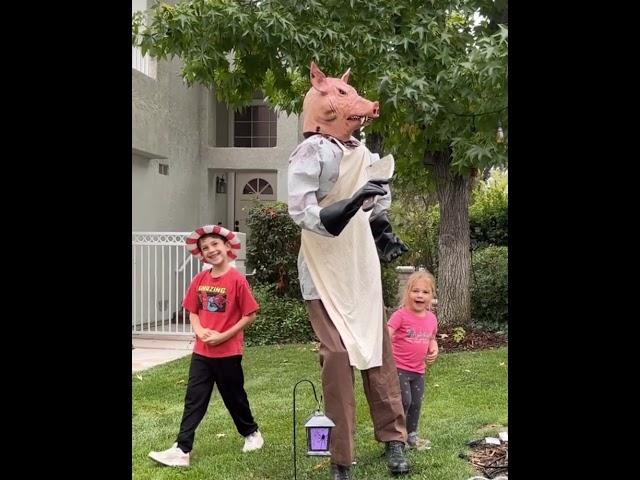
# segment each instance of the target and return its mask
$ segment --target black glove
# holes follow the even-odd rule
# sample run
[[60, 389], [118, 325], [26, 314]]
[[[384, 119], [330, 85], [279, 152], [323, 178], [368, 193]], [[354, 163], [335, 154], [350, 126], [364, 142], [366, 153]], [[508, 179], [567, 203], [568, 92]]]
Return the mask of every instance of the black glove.
[[320, 220], [325, 229], [334, 236], [338, 236], [348, 223], [351, 218], [355, 215], [367, 198], [378, 196], [382, 196], [387, 193], [381, 185], [388, 183], [388, 180], [370, 180], [350, 198], [336, 202], [320, 210]]
[[408, 248], [393, 232], [388, 219], [387, 212], [385, 210], [369, 221], [372, 232], [377, 247], [379, 259], [385, 262], [390, 262], [409, 250]]

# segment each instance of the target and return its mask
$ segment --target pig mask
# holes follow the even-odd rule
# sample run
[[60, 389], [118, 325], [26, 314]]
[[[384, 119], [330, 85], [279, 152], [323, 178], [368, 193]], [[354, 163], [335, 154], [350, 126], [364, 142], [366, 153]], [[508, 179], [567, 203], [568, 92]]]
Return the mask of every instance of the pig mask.
[[312, 86], [305, 96], [303, 104], [303, 132], [326, 134], [334, 137], [342, 141], [348, 141], [352, 133], [370, 122], [379, 116], [379, 102], [372, 102], [359, 96], [356, 90], [348, 84], [350, 69], [345, 72], [340, 79], [328, 77], [312, 62], [310, 66], [310, 78]]

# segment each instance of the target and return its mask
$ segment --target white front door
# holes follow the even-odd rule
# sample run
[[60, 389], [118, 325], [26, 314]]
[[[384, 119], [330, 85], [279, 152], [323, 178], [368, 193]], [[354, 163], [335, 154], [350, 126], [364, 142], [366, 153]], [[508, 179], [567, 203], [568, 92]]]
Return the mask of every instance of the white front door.
[[236, 194], [234, 228], [239, 227], [239, 231], [247, 233], [247, 241], [250, 235], [250, 230], [247, 225], [246, 220], [248, 210], [258, 202], [262, 203], [267, 202], [275, 202], [277, 198], [277, 172], [248, 172], [244, 171], [235, 173], [236, 180], [235, 189]]

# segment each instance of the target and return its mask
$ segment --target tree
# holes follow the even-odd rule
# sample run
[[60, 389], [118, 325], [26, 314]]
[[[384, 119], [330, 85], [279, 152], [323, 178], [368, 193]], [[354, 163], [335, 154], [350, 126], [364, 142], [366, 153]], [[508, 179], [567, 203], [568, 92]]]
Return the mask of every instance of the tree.
[[[507, 132], [507, 26], [497, 23], [507, 10], [504, 0], [350, 0], [209, 0], [193, 0], [172, 5], [161, 3], [154, 5], [147, 27], [143, 28], [144, 16], [136, 15], [133, 22], [133, 42], [155, 57], [179, 56], [184, 61], [183, 76], [188, 84], [198, 83], [214, 88], [219, 100], [238, 107], [248, 104], [257, 88], [263, 89], [271, 105], [288, 113], [299, 113], [308, 84], [308, 65], [312, 59], [327, 73], [340, 74], [350, 67], [352, 83], [367, 98], [380, 101], [382, 115], [370, 128], [377, 141], [397, 157], [399, 176], [426, 167], [433, 175], [440, 204], [439, 260], [439, 314], [444, 323], [467, 323], [470, 319], [470, 253], [468, 207], [471, 182], [476, 174], [487, 167], [506, 164], [506, 143], [496, 143], [496, 129], [499, 123]], [[492, 17], [475, 22], [479, 11]]]

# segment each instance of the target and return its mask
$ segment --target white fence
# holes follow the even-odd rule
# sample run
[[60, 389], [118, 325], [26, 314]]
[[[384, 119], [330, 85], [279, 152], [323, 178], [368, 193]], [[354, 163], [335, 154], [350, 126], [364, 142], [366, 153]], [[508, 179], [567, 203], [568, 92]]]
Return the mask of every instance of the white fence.
[[156, 61], [147, 55], [143, 56], [140, 47], [132, 47], [132, 68], [133, 68], [152, 78], [156, 79]]
[[[188, 313], [182, 307], [183, 298], [192, 278], [202, 270], [203, 264], [187, 251], [184, 238], [191, 232], [132, 232], [132, 334], [172, 335], [192, 335]], [[238, 269], [244, 274], [245, 246], [245, 234], [237, 232], [242, 245], [236, 264]]]

